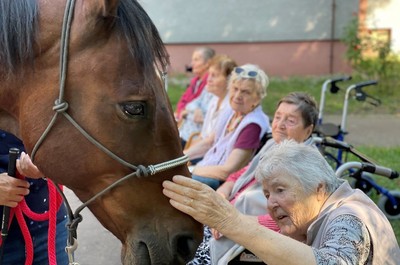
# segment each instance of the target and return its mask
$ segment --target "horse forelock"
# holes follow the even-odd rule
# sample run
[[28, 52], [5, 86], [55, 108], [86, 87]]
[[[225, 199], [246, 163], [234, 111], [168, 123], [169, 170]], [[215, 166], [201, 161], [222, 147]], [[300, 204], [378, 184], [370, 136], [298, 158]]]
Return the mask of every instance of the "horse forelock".
[[38, 21], [37, 22], [38, 5], [36, 1], [28, 0], [18, 0], [20, 1], [10, 0], [5, 1], [3, 0], [0, 3], [0, 73], [8, 76], [21, 70], [21, 65], [33, 65], [34, 55], [33, 47], [35, 42], [35, 38], [37, 29]]
[[[37, 1], [27, 0], [21, 0], [15, 1], [11, 0], [3, 1], [0, 1], [0, 74], [7, 75], [14, 75], [21, 72], [25, 66], [34, 66], [34, 49], [38, 28], [38, 5]], [[147, 74], [153, 71], [155, 64], [159, 70], [164, 71], [169, 63], [169, 57], [165, 47], [154, 24], [146, 12], [136, 0], [121, 0], [118, 9], [118, 16], [116, 20], [117, 29], [120, 30], [128, 44], [131, 54]]]
[[169, 55], [162, 41], [158, 31], [151, 19], [139, 3], [135, 0], [121, 0], [118, 10], [118, 16], [117, 25], [122, 31], [125, 37], [133, 57], [137, 60], [147, 73], [154, 71], [154, 65], [156, 65], [160, 71], [165, 71], [167, 66], [169, 63]]

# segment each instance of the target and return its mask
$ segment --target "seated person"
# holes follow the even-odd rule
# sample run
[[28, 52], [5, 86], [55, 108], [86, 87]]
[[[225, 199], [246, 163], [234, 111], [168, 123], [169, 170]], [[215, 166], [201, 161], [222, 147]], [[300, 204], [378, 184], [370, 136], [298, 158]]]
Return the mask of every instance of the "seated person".
[[214, 96], [205, 89], [204, 89], [200, 96], [188, 103], [182, 113], [185, 113], [180, 124], [178, 128], [180, 136], [182, 147], [185, 148], [185, 146], [192, 134], [201, 131], [203, 126], [204, 118], [208, 109], [209, 104], [213, 97]]
[[[244, 214], [250, 215], [257, 219], [260, 224], [265, 226], [270, 229], [277, 231], [278, 228], [276, 224], [267, 213], [267, 201], [263, 193], [261, 183], [257, 182], [255, 178], [255, 171], [261, 158], [268, 155], [268, 152], [272, 147], [286, 139], [293, 139], [298, 142], [304, 142], [308, 144], [312, 142], [311, 134], [318, 118], [318, 109], [316, 101], [306, 93], [298, 92], [292, 92], [280, 99], [272, 121], [272, 139], [269, 139], [260, 151], [244, 169], [229, 176], [225, 182], [216, 191], [223, 197], [229, 200], [238, 210]], [[225, 264], [232, 258], [232, 254], [244, 249], [239, 245], [223, 236], [217, 231], [209, 228], [205, 225], [203, 241], [198, 249], [194, 260], [188, 264], [198, 264], [200, 260], [204, 263], [211, 264], [211, 256], [213, 264], [219, 262]]]
[[260, 161], [256, 171], [256, 179], [262, 183], [264, 193], [268, 201], [268, 211], [281, 230], [279, 234], [260, 225], [253, 217], [242, 214], [226, 200], [205, 184], [183, 176], [174, 176], [172, 181], [163, 181], [163, 192], [169, 199], [172, 206], [191, 216], [196, 220], [217, 230], [227, 237], [249, 250], [267, 264], [303, 265], [330, 264], [400, 264], [400, 249], [390, 223], [384, 214], [370, 198], [360, 190], [352, 188], [347, 181], [338, 177], [317, 148], [291, 140], [285, 140], [273, 148]]
[[240, 67], [235, 68], [229, 81], [229, 99], [230, 107], [220, 114], [216, 125], [215, 132], [197, 143], [184, 152], [192, 159], [204, 155], [203, 159], [195, 166], [192, 172], [192, 178], [205, 183], [215, 189], [219, 187], [226, 179], [230, 174], [244, 167], [251, 159], [256, 151], [259, 147], [262, 136], [269, 131], [269, 117], [262, 111], [261, 101], [266, 96], [267, 88], [269, 81], [267, 76], [264, 71], [257, 66], [251, 64], [247, 64]]
[[208, 47], [198, 47], [193, 51], [191, 62], [192, 72], [194, 76], [191, 80], [189, 85], [183, 94], [180, 98], [177, 104], [176, 110], [174, 114], [179, 125], [182, 121], [182, 120], [186, 115], [185, 108], [187, 104], [199, 96], [202, 92], [205, 86], [207, 81], [209, 64], [210, 60], [214, 57], [215, 51]]
[[[191, 144], [210, 135], [215, 128], [217, 118], [222, 111], [229, 107], [228, 86], [228, 79], [233, 69], [237, 66], [234, 60], [226, 55], [217, 55], [210, 62], [209, 72], [207, 84], [200, 97], [191, 102], [186, 106], [193, 105], [191, 103], [200, 104], [199, 108], [194, 111], [192, 120], [189, 119], [189, 114], [179, 129], [181, 138], [186, 143], [189, 139], [190, 141], [184, 148], [189, 148]], [[204, 115], [201, 115], [198, 110], [204, 110], [201, 106], [205, 106], [207, 103], [207, 108], [204, 113]], [[203, 98], [206, 98], [206, 104], [203, 104]], [[205, 95], [213, 95], [210, 99]], [[197, 137], [193, 138], [195, 133], [198, 133]], [[192, 164], [195, 164], [195, 161], [191, 160]], [[199, 161], [202, 158], [195, 158]]]

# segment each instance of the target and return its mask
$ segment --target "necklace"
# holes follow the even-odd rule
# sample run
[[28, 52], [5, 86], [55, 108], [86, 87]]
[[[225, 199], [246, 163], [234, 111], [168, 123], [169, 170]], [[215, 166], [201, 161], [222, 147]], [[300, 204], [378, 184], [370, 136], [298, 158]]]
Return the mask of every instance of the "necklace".
[[229, 133], [235, 130], [243, 119], [244, 117], [245, 116], [241, 114], [240, 113], [238, 117], [237, 115], [232, 116], [232, 118], [230, 120], [227, 128], [226, 133]]

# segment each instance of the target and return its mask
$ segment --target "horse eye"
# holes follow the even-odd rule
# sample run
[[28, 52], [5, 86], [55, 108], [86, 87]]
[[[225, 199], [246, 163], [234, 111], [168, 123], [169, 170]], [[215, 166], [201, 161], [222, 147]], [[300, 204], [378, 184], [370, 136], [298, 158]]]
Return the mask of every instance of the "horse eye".
[[124, 114], [125, 114], [130, 117], [144, 117], [146, 114], [146, 103], [144, 102], [124, 102], [126, 103], [121, 103], [120, 106]]

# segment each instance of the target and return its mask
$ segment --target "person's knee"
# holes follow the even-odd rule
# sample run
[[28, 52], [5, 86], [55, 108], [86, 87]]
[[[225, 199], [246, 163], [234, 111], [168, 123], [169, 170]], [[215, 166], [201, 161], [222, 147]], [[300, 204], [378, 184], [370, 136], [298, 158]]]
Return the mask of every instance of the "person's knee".
[[204, 177], [196, 175], [192, 175], [192, 179], [196, 180], [205, 184], [209, 186], [215, 190], [221, 185], [221, 182], [219, 180], [211, 178]]

